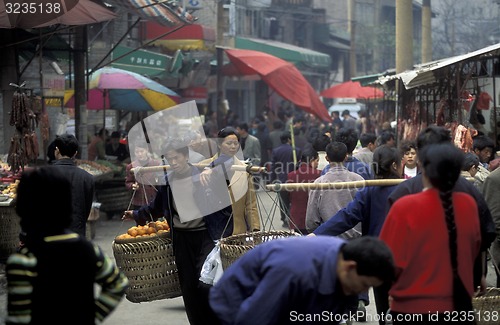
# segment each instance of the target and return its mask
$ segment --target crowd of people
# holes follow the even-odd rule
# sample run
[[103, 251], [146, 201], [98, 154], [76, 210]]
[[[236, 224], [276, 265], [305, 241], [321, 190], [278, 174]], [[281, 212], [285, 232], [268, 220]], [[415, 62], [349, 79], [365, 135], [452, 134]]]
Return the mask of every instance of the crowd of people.
[[[486, 290], [487, 253], [491, 250], [493, 262], [498, 264], [500, 255], [500, 207], [495, 194], [500, 187], [500, 170], [493, 141], [486, 134], [474, 137], [472, 152], [465, 154], [452, 144], [450, 130], [432, 124], [414, 139], [407, 139], [398, 146], [394, 132], [390, 128], [378, 130], [352, 119], [349, 112], [334, 112], [332, 124], [324, 124], [308, 115], [286, 113], [273, 121], [271, 131], [264, 116], [245, 124], [233, 116], [222, 129], [217, 129], [216, 117], [208, 118], [202, 134], [198, 129], [163, 139], [160, 156], [152, 154], [144, 144], [129, 141], [134, 159], [127, 166], [126, 185], [135, 194], [132, 209], [124, 211], [123, 218], [141, 226], [164, 217], [171, 226], [171, 235], [184, 304], [190, 324], [280, 324], [323, 321], [347, 323], [366, 320], [366, 307], [369, 303], [368, 290], [373, 287], [376, 307], [382, 325], [390, 314], [394, 324], [415, 323], [451, 322], [449, 312], [472, 312], [472, 297]], [[9, 289], [8, 325], [26, 316], [44, 321], [52, 311], [17, 303], [27, 297], [18, 287], [30, 285], [30, 304], [41, 304], [39, 292], [45, 292], [42, 277], [50, 278], [52, 269], [58, 268], [58, 275], [78, 267], [89, 272], [86, 284], [101, 283], [106, 300], [107, 313], [111, 312], [123, 295], [128, 283], [116, 266], [112, 266], [100, 250], [84, 239], [80, 224], [85, 220], [93, 185], [86, 175], [75, 172], [74, 160], [79, 144], [73, 136], [64, 135], [55, 140], [55, 165], [25, 172], [21, 180], [17, 208], [23, 231], [23, 247], [6, 263]], [[263, 183], [302, 183], [313, 186], [335, 182], [353, 183], [373, 179], [401, 181], [387, 186], [347, 187], [343, 188], [280, 190], [279, 196], [282, 226], [303, 235], [261, 244], [242, 256], [226, 270], [214, 286], [199, 281], [204, 262], [218, 241], [229, 236], [263, 230], [256, 197]], [[53, 216], [59, 223], [42, 224], [33, 216], [35, 208], [46, 205], [41, 196], [36, 206], [26, 203], [26, 198], [49, 183], [66, 199]], [[132, 173], [132, 168], [166, 165], [161, 186], [144, 175]], [[89, 256], [82, 261], [72, 260], [52, 265], [46, 263], [81, 250]], [[106, 149], [104, 129], [95, 139], [95, 160]], [[268, 172], [257, 177], [249, 172], [248, 164], [265, 167]], [[40, 276], [40, 281], [17, 275], [21, 268]], [[109, 142], [115, 157], [124, 157], [115, 142]], [[89, 289], [82, 284], [78, 289], [90, 302]], [[107, 314], [100, 310], [94, 316], [100, 321]], [[460, 321], [472, 323], [474, 319], [468, 317]]]

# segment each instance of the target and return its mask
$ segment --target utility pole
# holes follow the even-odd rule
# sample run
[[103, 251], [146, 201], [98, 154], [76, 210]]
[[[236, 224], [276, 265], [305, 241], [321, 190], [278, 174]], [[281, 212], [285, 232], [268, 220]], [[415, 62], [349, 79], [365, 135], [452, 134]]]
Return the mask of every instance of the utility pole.
[[350, 43], [350, 59], [349, 57], [350, 66], [349, 77], [351, 78], [355, 77], [357, 73], [356, 56], [356, 48], [355, 43], [356, 27], [355, 16], [356, 4], [355, 0], [348, 0], [348, 19], [349, 23]]
[[216, 97], [217, 103], [216, 102], [217, 120], [217, 129], [222, 125], [222, 113], [224, 110], [224, 77], [222, 74], [223, 59], [224, 33], [225, 28], [224, 9], [224, 0], [217, 0], [217, 37], [216, 41], [217, 47], [216, 46], [217, 72], [217, 93]]
[[423, 0], [422, 11], [422, 37], [421, 58], [421, 62], [424, 63], [432, 61], [432, 47], [431, 24], [431, 0]]
[[400, 73], [413, 67], [413, 29], [412, 0], [397, 0], [396, 3], [396, 73]]
[[80, 144], [80, 152], [79, 154], [81, 159], [87, 159], [88, 155], [87, 146], [88, 139], [87, 136], [88, 132], [87, 123], [86, 97], [85, 76], [85, 55], [87, 48], [87, 29], [86, 25], [76, 27], [75, 38], [74, 61], [74, 76], [75, 92], [74, 96], [75, 100], [75, 129], [76, 137]]

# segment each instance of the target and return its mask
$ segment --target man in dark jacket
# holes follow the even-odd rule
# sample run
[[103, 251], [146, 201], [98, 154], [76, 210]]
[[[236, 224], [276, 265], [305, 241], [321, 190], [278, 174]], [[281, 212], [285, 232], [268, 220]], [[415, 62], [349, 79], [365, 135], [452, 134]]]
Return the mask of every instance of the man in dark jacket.
[[[297, 161], [301, 156], [301, 148], [295, 147], [295, 157], [293, 153], [294, 149], [291, 144], [291, 133], [285, 130], [280, 137], [282, 144], [273, 150], [272, 153], [271, 182], [276, 183], [286, 183], [287, 179], [288, 173], [296, 169]], [[288, 221], [290, 206], [289, 192], [283, 190], [279, 192], [281, 200], [281, 219], [283, 223], [283, 227], [288, 228]]]
[[74, 159], [78, 151], [79, 143], [75, 136], [68, 134], [64, 134], [57, 137], [54, 142], [55, 147], [54, 152], [56, 159], [52, 164], [55, 168], [59, 168], [70, 182], [72, 187], [72, 221], [70, 229], [83, 237], [86, 233], [86, 223], [90, 213], [94, 196], [95, 185], [93, 176], [84, 170], [76, 166]]

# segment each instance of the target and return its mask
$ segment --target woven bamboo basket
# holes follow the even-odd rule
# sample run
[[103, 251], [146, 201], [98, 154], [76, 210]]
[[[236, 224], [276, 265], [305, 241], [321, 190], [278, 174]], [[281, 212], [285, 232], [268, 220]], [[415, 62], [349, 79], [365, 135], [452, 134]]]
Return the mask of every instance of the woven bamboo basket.
[[164, 299], [174, 298], [182, 295], [173, 251], [173, 247], [167, 233], [149, 237], [122, 239], [115, 239], [112, 246], [114, 255], [117, 265], [124, 273], [127, 277], [130, 285], [126, 293], [126, 299], [134, 303], [146, 302]]
[[225, 270], [241, 256], [259, 244], [276, 239], [294, 236], [300, 236], [299, 234], [289, 231], [262, 231], [260, 232], [256, 232], [234, 235], [224, 238], [220, 242], [220, 253], [223, 269]]
[[6, 261], [10, 254], [14, 253], [19, 246], [19, 236], [20, 230], [19, 219], [15, 211], [15, 206], [2, 206], [0, 209], [0, 262]]
[[500, 324], [500, 288], [488, 287], [485, 295], [478, 297], [473, 298], [473, 306], [476, 312], [476, 325], [496, 325]]

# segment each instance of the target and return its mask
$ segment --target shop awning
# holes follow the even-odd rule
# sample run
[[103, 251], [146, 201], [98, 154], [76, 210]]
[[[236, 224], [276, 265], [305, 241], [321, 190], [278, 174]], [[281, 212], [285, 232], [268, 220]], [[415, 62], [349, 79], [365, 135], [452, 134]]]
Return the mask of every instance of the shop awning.
[[331, 63], [331, 57], [327, 54], [289, 44], [270, 40], [236, 37], [235, 44], [235, 48], [253, 50], [267, 53], [292, 63], [298, 66], [303, 65], [313, 68], [329, 68]]
[[[180, 50], [186, 51], [195, 50], [211, 50], [215, 45], [215, 29], [199, 24], [190, 24], [182, 27], [153, 42], [152, 44], [163, 47], [171, 51]], [[154, 22], [147, 22], [145, 27], [146, 31], [146, 40], [152, 40], [174, 29], [166, 27]]]
[[400, 79], [404, 84], [406, 89], [409, 89], [421, 86], [435, 83], [441, 76], [445, 72], [445, 68], [457, 63], [477, 59], [487, 58], [500, 55], [500, 43], [499, 43], [469, 53], [422, 64], [415, 67], [415, 69], [403, 72], [392, 76], [388, 76], [379, 78], [379, 83], [384, 84], [391, 80]]
[[[140, 49], [133, 51], [133, 48], [130, 48], [122, 46], [117, 46], [112, 53], [112, 59], [123, 57], [115, 61], [111, 64], [113, 67], [138, 73], [142, 75], [155, 76], [164, 73], [171, 63], [172, 57], [159, 53]], [[132, 51], [132, 53], [126, 54]]]
[[195, 21], [194, 17], [181, 7], [176, 4], [176, 1], [154, 0], [106, 0], [106, 2], [118, 8], [122, 8], [128, 12], [136, 15], [148, 21], [154, 21], [165, 26], [178, 26]]

